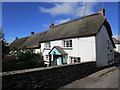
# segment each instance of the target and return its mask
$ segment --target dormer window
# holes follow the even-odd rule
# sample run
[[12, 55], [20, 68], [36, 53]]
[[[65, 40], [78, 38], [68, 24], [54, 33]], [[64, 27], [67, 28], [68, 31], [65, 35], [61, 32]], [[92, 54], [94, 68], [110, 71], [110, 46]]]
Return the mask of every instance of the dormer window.
[[72, 40], [63, 40], [63, 47], [68, 48], [68, 47], [72, 47]]
[[45, 49], [50, 49], [51, 45], [50, 46], [50, 42], [45, 42]]

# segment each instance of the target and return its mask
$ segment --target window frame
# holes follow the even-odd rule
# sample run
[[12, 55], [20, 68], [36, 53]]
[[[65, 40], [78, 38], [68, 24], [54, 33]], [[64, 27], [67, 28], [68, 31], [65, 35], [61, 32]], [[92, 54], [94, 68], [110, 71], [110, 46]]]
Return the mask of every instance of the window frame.
[[67, 40], [63, 40], [63, 48], [72, 48], [73, 46], [73, 40], [69, 39], [65, 39]]
[[51, 47], [51, 43], [49, 42], [45, 42], [44, 45], [44, 49], [48, 49], [48, 51]]
[[81, 57], [74, 57], [70, 56], [70, 62], [73, 63], [80, 63], [81, 61]]

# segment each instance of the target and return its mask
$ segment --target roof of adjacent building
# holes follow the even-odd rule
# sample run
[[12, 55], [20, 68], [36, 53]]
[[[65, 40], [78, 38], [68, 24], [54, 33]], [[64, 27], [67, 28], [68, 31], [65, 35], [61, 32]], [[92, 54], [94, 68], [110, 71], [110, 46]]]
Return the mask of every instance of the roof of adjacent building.
[[110, 26], [106, 19], [102, 14], [98, 13], [97, 13], [95, 14], [94, 14], [80, 18], [73, 20], [57, 25], [52, 28], [49, 29], [49, 30], [35, 34], [28, 37], [17, 39], [19, 40], [15, 40], [10, 44], [10, 48], [13, 48], [14, 47], [19, 49], [24, 47], [29, 48], [35, 48], [40, 47], [40, 43], [50, 41], [65, 39], [72, 38], [82, 37], [86, 37], [96, 35], [99, 31], [102, 25], [104, 24], [106, 27], [108, 31], [109, 35], [112, 41], [112, 34]]
[[120, 44], [120, 41], [113, 37], [113, 40], [115, 44]]
[[17, 49], [22, 46], [22, 45], [26, 40], [28, 37], [24, 37], [24, 38], [17, 39], [13, 41], [10, 45], [10, 50], [14, 50]]

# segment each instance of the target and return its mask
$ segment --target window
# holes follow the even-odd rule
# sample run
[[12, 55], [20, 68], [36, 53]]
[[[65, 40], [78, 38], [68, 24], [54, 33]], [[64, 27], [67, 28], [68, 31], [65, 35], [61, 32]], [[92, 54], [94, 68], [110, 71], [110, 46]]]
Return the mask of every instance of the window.
[[63, 56], [63, 64], [67, 64], [67, 57], [65, 56]]
[[63, 42], [63, 46], [66, 47], [72, 47], [72, 40], [64, 40]]
[[49, 58], [49, 55], [46, 55], [46, 60], [50, 59]]
[[45, 49], [50, 49], [51, 45], [50, 46], [50, 42], [45, 42]]
[[70, 57], [71, 63], [76, 63], [80, 62], [81, 58], [79, 57]]

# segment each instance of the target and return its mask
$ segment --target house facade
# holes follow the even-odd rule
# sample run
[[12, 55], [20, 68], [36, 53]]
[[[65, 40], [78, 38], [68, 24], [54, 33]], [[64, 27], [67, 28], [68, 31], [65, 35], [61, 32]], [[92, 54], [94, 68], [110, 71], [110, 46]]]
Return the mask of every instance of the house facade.
[[[54, 65], [58, 65], [74, 63], [83, 62], [92, 61], [96, 61], [97, 65], [100, 66], [104, 66], [109, 64], [113, 64], [114, 62], [114, 46], [113, 46], [108, 34], [106, 27], [103, 25], [100, 30], [96, 35], [97, 36], [93, 36], [78, 38], [72, 38], [59, 40], [53, 41], [42, 43], [41, 44], [41, 50], [43, 53], [44, 59], [46, 63], [47, 64]], [[60, 53], [62, 52], [65, 52], [65, 54]], [[58, 46], [60, 49], [60, 50], [57, 48]]]
[[115, 46], [112, 37], [112, 33], [111, 28], [109, 24], [104, 15], [104, 9], [100, 9], [98, 13], [87, 16], [73, 20], [54, 26], [52, 23], [52, 27], [49, 30], [35, 34], [32, 35], [24, 38], [13, 41], [10, 46], [12, 50], [14, 48], [20, 49], [24, 47], [31, 49], [34, 49], [34, 52], [37, 53], [42, 52], [43, 54], [43, 59], [48, 66], [60, 65], [65, 64], [75, 63], [92, 61], [96, 61], [98, 67], [107, 66], [105, 65], [113, 64], [114, 62], [114, 48]]
[[[95, 37], [93, 36], [90, 37], [76, 38], [63, 39], [61, 40], [52, 41], [44, 43], [41, 43], [41, 51], [43, 52], [44, 60], [47, 62], [49, 62], [49, 63], [45, 63], [48, 64], [50, 63], [51, 64], [53, 65], [52, 62], [56, 61], [57, 62], [53, 64], [57, 65], [66, 64], [79, 62], [90, 61], [94, 61], [96, 60], [96, 56], [95, 51], [96, 53], [95, 49], [96, 51], [95, 46]], [[50, 62], [49, 61], [51, 61], [51, 63]], [[47, 46], [49, 47], [46, 47]]]

